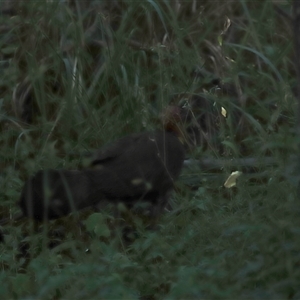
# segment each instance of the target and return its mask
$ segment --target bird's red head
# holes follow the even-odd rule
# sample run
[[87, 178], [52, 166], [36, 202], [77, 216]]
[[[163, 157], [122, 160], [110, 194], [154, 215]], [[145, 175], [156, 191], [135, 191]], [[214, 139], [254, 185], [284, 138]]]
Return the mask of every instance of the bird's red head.
[[169, 105], [164, 111], [162, 114], [162, 117], [161, 117], [164, 129], [168, 132], [173, 132], [178, 136], [179, 140], [183, 143], [185, 142], [185, 134], [184, 125], [181, 116], [181, 111], [180, 107], [173, 105]]

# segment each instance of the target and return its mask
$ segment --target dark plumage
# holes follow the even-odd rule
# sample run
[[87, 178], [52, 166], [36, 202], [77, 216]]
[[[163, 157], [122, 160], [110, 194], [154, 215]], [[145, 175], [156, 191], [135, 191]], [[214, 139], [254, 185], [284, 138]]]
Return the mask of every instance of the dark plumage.
[[157, 131], [152, 133], [133, 134], [120, 139], [95, 153], [91, 164], [94, 168], [81, 171], [54, 170], [40, 171], [25, 183], [21, 196], [20, 205], [24, 215], [40, 220], [57, 218], [73, 211], [97, 204], [103, 200], [107, 200], [111, 202], [122, 202], [130, 208], [138, 201], [145, 201], [151, 203], [151, 215], [158, 215], [166, 203], [174, 183], [181, 171], [184, 158], [184, 148], [175, 133], [164, 131]]
[[50, 219], [54, 219], [66, 215], [72, 211], [86, 207], [83, 203], [87, 201], [92, 190], [91, 181], [86, 172], [63, 170], [46, 170], [44, 171], [39, 171], [25, 183], [20, 199], [20, 206], [24, 215], [31, 217], [37, 220]]

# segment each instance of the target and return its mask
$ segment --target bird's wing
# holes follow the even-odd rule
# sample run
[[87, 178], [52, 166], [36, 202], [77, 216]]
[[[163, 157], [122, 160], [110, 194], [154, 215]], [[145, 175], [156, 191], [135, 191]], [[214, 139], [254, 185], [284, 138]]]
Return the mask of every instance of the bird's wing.
[[95, 166], [96, 165], [105, 163], [119, 156], [130, 148], [134, 146], [141, 137], [141, 134], [135, 134], [133, 135], [127, 136], [120, 139], [107, 146], [105, 146], [99, 150], [95, 152], [91, 162], [91, 166]]

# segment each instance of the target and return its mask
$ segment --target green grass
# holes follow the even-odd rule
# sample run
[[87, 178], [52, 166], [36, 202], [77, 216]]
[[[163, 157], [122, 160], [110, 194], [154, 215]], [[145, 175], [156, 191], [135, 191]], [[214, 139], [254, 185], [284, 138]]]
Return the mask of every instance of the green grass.
[[[232, 169], [225, 169], [215, 173], [207, 173], [202, 170], [185, 168], [177, 184], [176, 192], [171, 200], [174, 209], [160, 217], [157, 231], [146, 230], [138, 218], [134, 219], [139, 237], [127, 246], [122, 239], [120, 231], [108, 209], [101, 215], [88, 211], [66, 217], [43, 226], [35, 234], [30, 220], [3, 225], [5, 242], [0, 245], [0, 294], [3, 299], [275, 299], [298, 299], [300, 295], [300, 206], [292, 176], [283, 177], [292, 164], [287, 158], [294, 152], [297, 139], [293, 134], [295, 103], [291, 90], [296, 81], [293, 63], [292, 35], [286, 21], [274, 12], [271, 1], [201, 2], [201, 8], [197, 1], [179, 1], [180, 8], [170, 1], [117, 1], [113, 2], [77, 1], [69, 5], [56, 1], [47, 3], [26, 1], [14, 5], [19, 8], [13, 16], [0, 14], [0, 213], [3, 218], [19, 212], [17, 202], [25, 180], [37, 170], [49, 168], [77, 169], [84, 165], [84, 153], [91, 151], [123, 135], [158, 128], [159, 115], [175, 93], [201, 93], [227, 109], [229, 116], [221, 125], [220, 139], [224, 152], [208, 147], [199, 147], [190, 155], [194, 157], [227, 158], [272, 156], [278, 160], [278, 166], [258, 169], [258, 174], [244, 174], [239, 180], [236, 188], [228, 190], [222, 186]], [[207, 78], [193, 77], [193, 70], [201, 68], [222, 78], [224, 82], [239, 82], [243, 98], [217, 93]], [[28, 92], [31, 96], [34, 111], [31, 124], [22, 123], [22, 111]], [[237, 123], [233, 112], [235, 107], [244, 114], [244, 124]], [[232, 22], [228, 32], [224, 24], [228, 17]], [[289, 11], [290, 5], [282, 3], [282, 9]], [[58, 246], [49, 249], [49, 242]]]

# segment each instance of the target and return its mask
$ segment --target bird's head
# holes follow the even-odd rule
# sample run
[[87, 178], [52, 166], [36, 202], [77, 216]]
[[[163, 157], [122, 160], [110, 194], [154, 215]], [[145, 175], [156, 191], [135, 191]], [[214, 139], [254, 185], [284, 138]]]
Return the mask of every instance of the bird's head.
[[185, 127], [185, 123], [183, 122], [182, 115], [182, 111], [181, 107], [174, 105], [169, 105], [163, 112], [161, 116], [161, 119], [164, 130], [168, 132], [172, 132], [176, 134], [183, 145], [188, 143], [187, 135]]
[[188, 151], [192, 150], [196, 147], [201, 147], [205, 149], [212, 144], [218, 132], [218, 125], [220, 117], [220, 114], [218, 110], [210, 100], [200, 95], [183, 93], [176, 95], [172, 98], [171, 103], [163, 112], [161, 119], [165, 130], [176, 133], [181, 142], [183, 143]]

